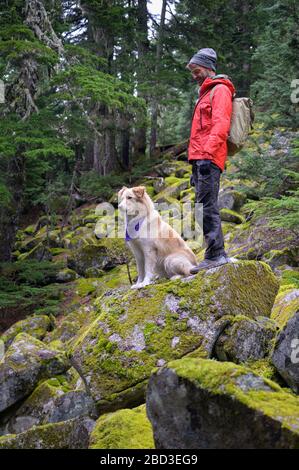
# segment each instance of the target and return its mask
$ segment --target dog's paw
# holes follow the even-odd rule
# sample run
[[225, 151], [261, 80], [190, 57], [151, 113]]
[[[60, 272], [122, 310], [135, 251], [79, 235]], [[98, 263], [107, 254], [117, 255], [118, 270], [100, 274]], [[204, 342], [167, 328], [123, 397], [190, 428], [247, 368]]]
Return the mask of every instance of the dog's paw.
[[146, 280], [144, 281], [139, 284], [138, 283], [138, 288], [141, 288], [146, 287], [146, 286], [154, 283], [154, 280]]
[[141, 284], [135, 283], [137, 284], [133, 284], [131, 287], [131, 289], [137, 289], [141, 287]]

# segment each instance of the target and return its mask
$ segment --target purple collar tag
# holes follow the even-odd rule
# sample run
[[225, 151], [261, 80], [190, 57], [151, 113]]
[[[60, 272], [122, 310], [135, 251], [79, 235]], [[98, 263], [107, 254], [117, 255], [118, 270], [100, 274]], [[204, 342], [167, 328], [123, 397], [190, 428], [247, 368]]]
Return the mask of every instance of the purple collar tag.
[[[128, 225], [126, 222], [126, 228], [125, 241], [129, 241], [136, 238], [137, 237], [133, 237], [133, 238], [129, 235], [128, 230]], [[136, 224], [134, 229], [135, 233], [139, 231], [141, 225], [144, 219], [143, 217], [141, 220], [136, 223], [138, 224]]]

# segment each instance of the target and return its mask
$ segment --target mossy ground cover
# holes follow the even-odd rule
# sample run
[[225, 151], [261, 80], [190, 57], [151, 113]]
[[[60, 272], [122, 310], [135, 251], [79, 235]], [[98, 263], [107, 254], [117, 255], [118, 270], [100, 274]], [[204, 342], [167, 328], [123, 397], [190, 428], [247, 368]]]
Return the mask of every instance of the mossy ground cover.
[[248, 407], [263, 413], [269, 417], [280, 421], [284, 427], [299, 434], [299, 398], [293, 394], [265, 377], [263, 378], [265, 389], [259, 389], [259, 386], [247, 390], [243, 390], [238, 383], [241, 378], [251, 374], [260, 377], [251, 371], [251, 369], [228, 362], [220, 362], [211, 360], [182, 358], [181, 360], [170, 362], [167, 367], [174, 370], [181, 377], [193, 381], [200, 387], [214, 394], [227, 395], [233, 397]]

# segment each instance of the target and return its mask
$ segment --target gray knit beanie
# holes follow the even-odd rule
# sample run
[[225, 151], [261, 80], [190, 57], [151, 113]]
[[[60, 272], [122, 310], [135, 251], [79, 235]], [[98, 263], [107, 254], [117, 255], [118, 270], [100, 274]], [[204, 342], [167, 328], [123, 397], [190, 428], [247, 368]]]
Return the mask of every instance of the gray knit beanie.
[[214, 49], [210, 48], [203, 48], [198, 51], [191, 59], [189, 63], [190, 64], [191, 63], [199, 65], [214, 70], [212, 71], [216, 71], [217, 63], [217, 55]]

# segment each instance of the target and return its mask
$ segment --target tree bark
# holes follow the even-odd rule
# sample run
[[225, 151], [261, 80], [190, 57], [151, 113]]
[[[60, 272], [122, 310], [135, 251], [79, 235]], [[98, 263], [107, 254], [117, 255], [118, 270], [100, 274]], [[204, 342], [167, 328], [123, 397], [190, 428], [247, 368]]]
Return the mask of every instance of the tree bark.
[[[167, 0], [163, 0], [161, 12], [161, 17], [160, 21], [156, 53], [156, 62], [155, 73], [157, 77], [160, 69], [160, 62], [162, 54], [163, 48], [163, 38], [165, 23]], [[154, 95], [152, 101], [152, 107], [151, 126], [150, 149], [150, 156], [154, 158], [155, 149], [157, 141], [157, 129], [159, 108], [158, 105], [158, 100], [156, 95]]]
[[[138, 58], [137, 81], [137, 96], [143, 98], [148, 103], [148, 95], [140, 89], [140, 85], [144, 83], [146, 71], [148, 69], [147, 60], [149, 52], [148, 27], [147, 23], [148, 19], [147, 0], [138, 0], [137, 9], [137, 46]], [[146, 124], [136, 128], [134, 139], [134, 153], [133, 157], [136, 158], [140, 155], [146, 153], [146, 137], [147, 129]]]
[[[92, 157], [93, 164], [92, 169], [101, 175], [108, 175], [117, 165], [117, 153], [115, 145], [115, 131], [109, 124], [111, 113], [107, 106], [104, 106], [99, 103], [93, 110], [92, 113], [99, 116], [102, 123], [101, 128], [95, 133], [95, 137], [92, 145], [93, 159]], [[92, 42], [96, 45], [96, 51], [99, 56], [107, 59], [107, 73], [111, 73], [111, 67], [113, 56], [115, 41], [115, 37], [110, 33], [109, 25], [97, 24], [96, 17], [92, 8], [87, 1], [82, 1], [80, 5], [82, 10], [88, 21], [88, 40]], [[111, 6], [112, 1], [102, 0], [101, 4], [101, 8], [108, 10]], [[88, 161], [92, 161], [89, 157]]]

